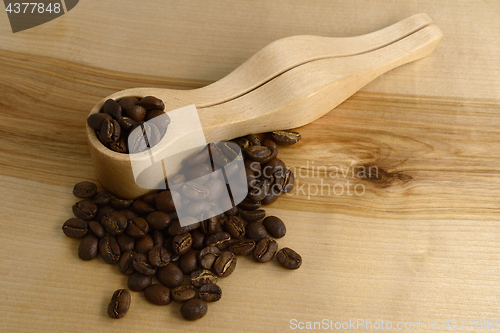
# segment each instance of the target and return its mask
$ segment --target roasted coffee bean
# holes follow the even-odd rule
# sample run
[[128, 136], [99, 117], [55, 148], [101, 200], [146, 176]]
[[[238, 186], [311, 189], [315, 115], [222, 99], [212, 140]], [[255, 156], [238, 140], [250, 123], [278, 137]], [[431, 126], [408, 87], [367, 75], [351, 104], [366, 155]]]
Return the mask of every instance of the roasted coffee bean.
[[135, 238], [140, 238], [145, 237], [147, 233], [148, 234], [149, 230], [149, 226], [146, 220], [140, 217], [138, 217], [131, 220], [129, 220], [126, 228], [126, 232], [131, 236]]
[[[129, 131], [136, 126], [137, 126], [137, 122], [134, 120], [128, 117], [121, 117], [117, 120], [119, 124], [122, 131]], [[127, 142], [128, 144], [128, 141]]]
[[302, 258], [301, 257], [298, 253], [291, 249], [286, 247], [281, 249], [281, 250], [277, 252], [276, 257], [279, 263], [284, 267], [292, 270], [297, 269], [301, 266], [302, 262]]
[[139, 99], [135, 97], [124, 97], [118, 101], [118, 104], [123, 108], [130, 107], [128, 106], [136, 105], [139, 103]]
[[212, 172], [212, 168], [210, 164], [210, 163], [205, 162], [196, 165], [187, 171], [185, 177], [186, 175], [186, 180], [191, 180], [203, 185], [204, 184], [210, 179], [210, 173]]
[[146, 219], [151, 228], [157, 230], [162, 230], [166, 228], [170, 225], [171, 221], [170, 215], [161, 211], [154, 211], [156, 212], [149, 213]]
[[277, 184], [273, 184], [270, 188], [269, 192], [268, 193], [265, 198], [261, 200], [262, 205], [268, 205], [274, 202], [278, 199], [282, 192], [276, 185]]
[[110, 201], [111, 195], [109, 192], [103, 191], [99, 191], [93, 196], [91, 200], [97, 205], [100, 206], [104, 206], [108, 205]]
[[104, 207], [100, 207], [97, 212], [95, 218], [96, 221], [101, 221], [105, 214], [115, 211], [112, 207], [108, 206], [102, 206]]
[[97, 192], [97, 186], [93, 183], [91, 182], [86, 181], [78, 183], [74, 186], [73, 190], [73, 194], [77, 197], [86, 199], [89, 198], [93, 197]]
[[109, 264], [114, 264], [118, 262], [120, 258], [120, 252], [121, 254], [120, 248], [114, 237], [105, 236], [99, 240], [99, 253], [105, 262]]
[[197, 229], [190, 232], [192, 240], [192, 243], [191, 248], [197, 250], [201, 250], [205, 245], [205, 235], [202, 233]]
[[282, 220], [275, 216], [267, 216], [262, 223], [268, 233], [271, 237], [278, 238], [285, 236], [286, 232], [286, 227]]
[[118, 266], [120, 271], [125, 275], [131, 275], [135, 270], [133, 265], [133, 261], [136, 254], [132, 251], [127, 251], [123, 253], [122, 253], [118, 262]]
[[154, 246], [154, 241], [152, 237], [148, 234], [142, 238], [136, 239], [135, 244], [135, 251], [139, 253], [143, 253], [145, 254], [149, 252]]
[[187, 320], [192, 321], [197, 320], [205, 316], [208, 310], [208, 306], [206, 302], [200, 299], [191, 299], [182, 304], [181, 309], [180, 307], [181, 315]]
[[183, 162], [186, 166], [194, 166], [205, 162], [209, 157], [209, 152], [206, 146], [203, 150], [184, 159]]
[[156, 204], [156, 197], [158, 193], [154, 192], [146, 194], [142, 197], [142, 201], [143, 201], [148, 204], [152, 206], [155, 206]]
[[189, 212], [190, 216], [199, 216], [204, 212], [211, 209], [211, 205], [208, 201], [202, 200], [198, 201], [195, 201], [189, 204], [187, 208], [188, 212]]
[[270, 237], [266, 237], [257, 242], [257, 243], [253, 253], [253, 256], [256, 261], [262, 263], [270, 261], [274, 256], [277, 250], [278, 246], [277, 242], [271, 238]]
[[118, 119], [122, 114], [122, 110], [120, 105], [112, 99], [109, 99], [104, 102], [102, 109], [102, 112], [108, 114], [114, 118], [114, 119]]
[[106, 232], [102, 224], [96, 221], [92, 221], [88, 222], [88, 228], [93, 234], [99, 238], [103, 238], [106, 234]]
[[236, 255], [240, 255], [245, 256], [251, 253], [252, 253], [255, 248], [256, 244], [254, 240], [252, 239], [244, 239], [237, 242], [231, 244], [228, 249]]
[[152, 276], [144, 275], [140, 273], [136, 272], [133, 272], [129, 277], [127, 283], [129, 289], [133, 291], [141, 291], [145, 289], [152, 284]]
[[156, 268], [151, 265], [148, 260], [148, 258], [145, 254], [141, 253], [136, 253], [133, 260], [133, 266], [136, 271], [144, 275], [154, 275], [156, 272]]
[[257, 243], [258, 242], [262, 239], [268, 236], [268, 234], [265, 228], [262, 224], [261, 222], [251, 222], [253, 223], [249, 223], [246, 227], [246, 237], [252, 239]]
[[215, 261], [219, 256], [221, 252], [218, 248], [213, 246], [209, 246], [202, 249], [198, 254], [198, 261], [200, 265], [203, 269], [211, 269]]
[[155, 246], [163, 246], [165, 239], [165, 238], [162, 232], [157, 230], [155, 230], [152, 235], [153, 241]]
[[224, 251], [226, 252], [222, 252], [220, 256], [218, 257], [213, 266], [213, 270], [216, 275], [222, 277], [226, 277], [230, 275], [234, 270], [236, 266], [237, 259], [235, 254], [229, 251]]
[[146, 137], [148, 141], [148, 143], [147, 141], [149, 147], [153, 147], [161, 140], [162, 134], [156, 125], [148, 122], [143, 124], [144, 129], [146, 132]]
[[164, 267], [170, 262], [170, 255], [166, 249], [162, 246], [158, 245], [156, 245], [149, 251], [148, 256], [149, 261], [152, 266], [157, 268]]
[[123, 318], [121, 317], [125, 316], [129, 309], [131, 300], [130, 292], [126, 289], [120, 289], [115, 291], [108, 306], [107, 312], [110, 317], [116, 319]]
[[182, 186], [181, 190], [184, 195], [188, 198], [194, 200], [201, 200], [206, 199], [209, 193], [208, 189], [204, 186], [194, 182], [187, 182]]
[[244, 138], [239, 138], [236, 142], [241, 149], [243, 150], [248, 147], [252, 145], [250, 141], [246, 138], [242, 137]]
[[238, 158], [238, 157], [241, 153], [241, 149], [238, 145], [231, 142], [218, 142], [217, 145], [222, 151], [224, 155], [228, 157], [230, 161], [232, 161]]
[[110, 200], [110, 203], [112, 207], [118, 210], [123, 210], [129, 208], [133, 201], [134, 200], [123, 199], [112, 196]]
[[[179, 193], [175, 191], [171, 190], [166, 190], [168, 191], [163, 191], [159, 193], [156, 197], [156, 206], [157, 210], [167, 213], [172, 213], [176, 211], [176, 208], [173, 197], [175, 197], [177, 202], [180, 202], [181, 197]], [[182, 207], [178, 207], [179, 210]]]
[[107, 120], [111, 120], [112, 118], [109, 114], [103, 113], [94, 113], [87, 118], [87, 122], [88, 126], [95, 130], [100, 130], [104, 121]]
[[237, 216], [239, 213], [239, 208], [237, 206], [233, 206], [233, 207], [225, 212], [223, 213], [227, 216]]
[[181, 285], [171, 290], [171, 295], [174, 301], [179, 302], [185, 302], [196, 297], [196, 292], [193, 286], [191, 285]]
[[198, 228], [200, 224], [200, 222], [192, 223], [190, 222], [198, 221], [194, 218], [189, 216], [187, 218], [186, 216], [184, 221], [190, 223], [185, 226], [181, 227], [179, 220], [174, 221], [170, 226], [168, 230], [168, 233], [173, 236], [179, 235], [190, 231]]
[[260, 201], [256, 201], [246, 198], [237, 206], [241, 209], [247, 211], [251, 211], [259, 209], [261, 205]]
[[85, 236], [88, 232], [88, 223], [85, 221], [81, 219], [77, 218], [69, 218], [63, 225], [62, 229], [64, 234], [69, 237], [74, 238], [81, 238]]
[[126, 140], [125, 136], [122, 136], [116, 141], [110, 142], [109, 144], [109, 148], [114, 151], [120, 153], [128, 153], [128, 149], [127, 138]]
[[153, 96], [146, 96], [140, 100], [139, 105], [140, 105], [146, 109], [159, 109], [164, 110], [164, 105], [163, 101]]
[[250, 134], [245, 137], [253, 146], [257, 146], [261, 144], [261, 137], [259, 135], [255, 134]]
[[147, 300], [152, 303], [156, 305], [167, 305], [171, 303], [172, 299], [170, 293], [170, 289], [162, 285], [158, 284], [152, 284], [143, 291], [144, 295]]
[[125, 233], [123, 233], [116, 236], [116, 240], [119, 245], [121, 252], [129, 251], [133, 251], [135, 247], [135, 239], [129, 235]]
[[231, 159], [226, 156], [222, 151], [219, 146], [219, 143], [213, 143], [215, 144], [210, 144], [210, 151], [213, 163], [217, 166], [222, 167], [227, 166], [231, 161]]
[[72, 207], [73, 212], [76, 217], [87, 221], [92, 220], [95, 216], [97, 212], [97, 205], [91, 201], [87, 200], [83, 200], [78, 202]]
[[224, 221], [224, 222], [223, 226], [225, 231], [230, 235], [232, 239], [240, 239], [244, 237], [245, 235], [245, 227], [242, 220], [236, 216], [228, 216]]
[[118, 213], [122, 214], [127, 220], [128, 221], [136, 218], [139, 217], [137, 213], [129, 209], [126, 209], [118, 211]]
[[112, 120], [105, 120], [102, 125], [100, 131], [100, 137], [101, 141], [108, 143], [116, 142], [120, 137], [121, 132], [121, 128], [119, 124], [115, 119], [110, 119]]
[[270, 186], [271, 186], [270, 182], [266, 179], [258, 179], [250, 189], [249, 187], [248, 195], [252, 200], [256, 201], [260, 201], [266, 197], [269, 191]]
[[176, 175], [168, 179], [168, 183], [169, 189], [178, 191], [182, 185], [185, 181], [185, 176], [182, 174], [176, 174]]
[[199, 294], [199, 298], [204, 301], [207, 302], [215, 302], [221, 299], [222, 294], [222, 290], [221, 289], [218, 285], [214, 284], [205, 284], [200, 287]]
[[[215, 215], [214, 217], [214, 212], [209, 210], [202, 214], [201, 217], [203, 219], [200, 225], [200, 229], [205, 235], [209, 235], [215, 233], [217, 229], [217, 225], [220, 224], [218, 219]], [[210, 217], [207, 216], [212, 216]]]
[[213, 246], [217, 247], [219, 250], [224, 250], [228, 247], [230, 243], [231, 237], [227, 232], [218, 232], [208, 236], [205, 241], [205, 245], [208, 246]]
[[271, 156], [272, 152], [269, 148], [265, 146], [256, 145], [252, 145], [250, 146], [244, 150], [245, 155], [252, 160], [255, 161], [262, 163], [262, 161], [267, 159]]
[[139, 122], [143, 121], [146, 116], [146, 109], [143, 107], [139, 105], [133, 105], [122, 109], [122, 115], [123, 115], [137, 122]]
[[117, 212], [111, 212], [104, 215], [105, 216], [101, 219], [101, 223], [108, 233], [112, 234], [113, 235], [118, 235], [122, 233], [126, 230], [127, 226], [127, 219], [121, 214]]
[[255, 173], [257, 177], [260, 177], [262, 170], [262, 168], [261, 163], [249, 159], [245, 159], [244, 162], [245, 167], [249, 169], [254, 173]]
[[98, 251], [98, 247], [99, 239], [95, 236], [91, 234], [89, 234], [82, 238], [82, 239], [79, 246], [78, 253], [79, 258], [86, 261], [91, 260], [97, 257]]
[[285, 172], [285, 178], [283, 182], [283, 190], [285, 193], [289, 193], [293, 190], [294, 186], [294, 176], [293, 172], [288, 169]]
[[128, 137], [129, 149], [129, 153], [138, 153], [147, 150], [149, 146], [147, 139], [147, 128], [150, 127], [145, 126], [143, 122], [138, 123], [130, 129], [130, 132]]
[[192, 238], [190, 233], [185, 233], [183, 234], [177, 235], [173, 237], [172, 244], [172, 249], [176, 254], [181, 255], [185, 254], [187, 252], [191, 249], [192, 242]]
[[264, 218], [266, 214], [265, 210], [261, 209], [257, 209], [259, 210], [247, 211], [241, 211], [241, 216], [245, 221], [250, 222], [255, 222], [260, 220]]
[[160, 283], [165, 286], [169, 288], [174, 288], [182, 284], [184, 280], [184, 276], [182, 271], [176, 266], [170, 263], [163, 267], [158, 269], [155, 276]]
[[167, 128], [171, 121], [171, 120], [167, 113], [164, 112], [164, 110], [158, 109], [152, 109], [148, 111], [146, 115], [145, 120], [151, 123], [154, 123], [160, 131], [162, 136], [166, 132]]
[[198, 288], [206, 284], [213, 284], [217, 283], [217, 276], [209, 270], [195, 270], [197, 271], [193, 271], [190, 275], [190, 281], [193, 286]]
[[188, 275], [192, 272], [200, 268], [198, 267], [197, 258], [198, 254], [196, 250], [191, 250], [186, 253], [180, 256], [178, 262], [177, 260], [177, 264], [179, 268], [183, 273], [184, 274]]
[[152, 206], [148, 204], [141, 200], [135, 200], [132, 204], [131, 206], [132, 210], [141, 215], [147, 215], [157, 210]]
[[262, 141], [261, 145], [266, 146], [269, 148], [277, 148], [277, 143], [270, 139], [264, 139], [266, 140]]
[[296, 143], [301, 140], [301, 136], [299, 133], [290, 131], [275, 131], [271, 133], [272, 139], [279, 145], [292, 145]]

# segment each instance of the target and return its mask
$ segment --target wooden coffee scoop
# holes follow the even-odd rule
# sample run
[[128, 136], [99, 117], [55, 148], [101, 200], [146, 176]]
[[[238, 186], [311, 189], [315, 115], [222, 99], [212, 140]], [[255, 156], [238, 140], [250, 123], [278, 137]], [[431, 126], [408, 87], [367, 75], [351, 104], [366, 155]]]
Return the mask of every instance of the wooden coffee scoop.
[[[142, 97], [150, 95], [162, 99], [168, 111], [195, 104], [207, 143], [221, 141], [249, 134], [294, 128], [308, 124], [326, 114], [372, 80], [392, 69], [424, 57], [431, 53], [442, 38], [442, 32], [426, 14], [417, 14], [381, 30], [363, 36], [344, 38], [335, 38], [312, 36], [297, 36], [285, 38], [271, 43], [221, 80], [202, 88], [191, 90], [177, 90], [153, 88], [137, 88], [120, 91], [105, 98], [92, 109], [91, 114], [99, 112], [107, 99], [118, 99], [129, 96]], [[99, 142], [93, 129], [87, 126], [89, 145], [99, 182], [109, 191], [123, 198], [136, 198], [150, 191], [136, 185], [128, 154], [121, 154], [108, 149]], [[173, 147], [181, 147], [192, 133], [186, 131], [174, 138], [165, 138], [147, 152], [135, 154], [134, 159], [150, 160], [152, 156], [160, 156]]]

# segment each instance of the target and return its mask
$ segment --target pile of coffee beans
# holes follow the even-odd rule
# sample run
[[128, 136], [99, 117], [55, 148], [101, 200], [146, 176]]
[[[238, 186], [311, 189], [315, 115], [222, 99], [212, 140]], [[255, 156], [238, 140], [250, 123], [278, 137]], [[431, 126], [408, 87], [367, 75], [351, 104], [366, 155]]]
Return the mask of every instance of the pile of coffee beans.
[[[100, 112], [90, 115], [87, 119], [87, 125], [96, 131], [96, 136], [103, 145], [116, 152], [121, 153], [129, 153], [129, 142], [132, 146], [130, 150], [137, 152], [143, 151], [157, 144], [165, 133], [170, 121], [169, 117], [164, 111], [165, 106], [162, 100], [152, 96], [147, 96], [141, 99], [134, 97], [127, 97], [123, 98], [118, 101], [111, 99], [106, 100]], [[154, 118], [158, 118], [156, 124], [148, 121]], [[135, 133], [136, 138], [129, 138], [129, 133]], [[147, 132], [148, 140], [146, 144], [143, 138]], [[140, 131], [134, 131], [138, 126], [142, 127]]]
[[[197, 212], [199, 219], [189, 225], [181, 226], [172, 198], [179, 195], [178, 191], [191, 191], [194, 184], [183, 183], [184, 175], [178, 173], [174, 178], [179, 180], [173, 189], [150, 193], [134, 200], [123, 199], [103, 191], [99, 191], [94, 183], [82, 182], [74, 185], [73, 194], [80, 199], [73, 207], [75, 218], [67, 219], [62, 228], [67, 237], [82, 239], [77, 253], [82, 260], [92, 260], [99, 255], [106, 263], [117, 264], [119, 271], [128, 276], [128, 289], [138, 292], [142, 291], [149, 302], [159, 305], [167, 305], [173, 301], [182, 302], [181, 315], [188, 320], [196, 320], [206, 315], [208, 308], [207, 304], [221, 299], [222, 291], [217, 281], [232, 274], [237, 264], [238, 256], [250, 256], [258, 263], [270, 262], [274, 257], [286, 269], [298, 269], [302, 262], [301, 256], [293, 250], [285, 247], [280, 249], [276, 240], [286, 235], [286, 227], [283, 221], [275, 216], [267, 216], [262, 206], [275, 202], [281, 194], [291, 191], [294, 185], [294, 175], [278, 157], [278, 145], [292, 145], [300, 140], [300, 133], [285, 131], [278, 131], [270, 133], [251, 135], [233, 140], [243, 150], [245, 171], [249, 194], [242, 202], [222, 214], [216, 215], [208, 211]], [[130, 292], [126, 289], [119, 289], [112, 296], [108, 309], [108, 315], [113, 318], [121, 318], [127, 313], [130, 303]], [[212, 186], [208, 176], [205, 181], [197, 184], [194, 188], [205, 193], [204, 198], [210, 198], [210, 204], [215, 206], [221, 192], [220, 187]], [[206, 160], [201, 154], [189, 157], [190, 170], [206, 170], [201, 166]]]

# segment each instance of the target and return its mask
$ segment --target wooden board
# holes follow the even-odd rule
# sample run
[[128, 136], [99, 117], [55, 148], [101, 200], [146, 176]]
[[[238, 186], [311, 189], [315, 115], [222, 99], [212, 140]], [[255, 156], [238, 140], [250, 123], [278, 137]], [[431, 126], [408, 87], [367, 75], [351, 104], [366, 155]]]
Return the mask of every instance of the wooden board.
[[[465, 327], [482, 332], [497, 330], [475, 328], [499, 319], [500, 283], [499, 207], [500, 181], [500, 4], [495, 1], [314, 1], [192, 2], [158, 1], [81, 1], [71, 12], [51, 22], [13, 35], [5, 14], [0, 15], [0, 211], [0, 332], [144, 332], [148, 331], [281, 332], [293, 329], [291, 322], [346, 322], [359, 320], [388, 323], [423, 322], [423, 331], [446, 331], [445, 321], [457, 318], [481, 319], [483, 323], [468, 321]], [[62, 235], [61, 224], [72, 215], [72, 186], [80, 180], [96, 180], [86, 141], [84, 123], [89, 110], [103, 97], [128, 87], [152, 87], [185, 89], [203, 86], [223, 77], [268, 43], [286, 36], [305, 34], [341, 37], [363, 34], [380, 29], [418, 12], [426, 12], [445, 33], [440, 45], [428, 58], [384, 74], [320, 120], [298, 129], [304, 138], [298, 145], [279, 151], [284, 162], [296, 168], [296, 191], [266, 209], [286, 221], [288, 233], [279, 246], [290, 246], [303, 255], [304, 265], [296, 272], [285, 271], [274, 262], [261, 265], [243, 257], [233, 275], [219, 283], [225, 292], [221, 301], [210, 306], [207, 317], [191, 324], [181, 319], [178, 304], [161, 307], [150, 305], [140, 293], [134, 293], [130, 313], [116, 322], [106, 316], [106, 306], [113, 291], [126, 286], [126, 278], [101, 260], [82, 262], [75, 254], [79, 243]], [[376, 165], [380, 175], [371, 180], [351, 173], [354, 167]], [[438, 321], [439, 330], [430, 330], [427, 323]], [[357, 331], [371, 331], [362, 325]]]

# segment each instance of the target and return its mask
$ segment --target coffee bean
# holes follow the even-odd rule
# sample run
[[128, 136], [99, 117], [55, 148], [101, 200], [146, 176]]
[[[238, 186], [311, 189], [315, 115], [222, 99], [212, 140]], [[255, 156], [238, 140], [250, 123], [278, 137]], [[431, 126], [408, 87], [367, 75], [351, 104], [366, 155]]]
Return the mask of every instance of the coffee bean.
[[125, 275], [130, 275], [134, 273], [135, 269], [133, 265], [133, 261], [136, 254], [135, 252], [131, 251], [127, 251], [123, 253], [122, 253], [118, 262], [118, 266], [120, 271]]
[[198, 266], [197, 259], [198, 254], [196, 250], [191, 250], [186, 253], [180, 256], [178, 261], [177, 263], [178, 267], [183, 273], [184, 274], [188, 275], [199, 268]]
[[267, 216], [262, 223], [269, 235], [275, 238], [280, 238], [286, 235], [286, 227], [282, 220], [275, 216]]
[[148, 256], [149, 262], [150, 262], [152, 266], [157, 268], [164, 267], [170, 262], [170, 255], [166, 249], [162, 246], [158, 245], [156, 245], [149, 251]]
[[298, 132], [286, 131], [275, 131], [271, 133], [272, 139], [279, 145], [292, 145], [296, 143], [301, 140], [301, 136]]
[[163, 246], [165, 238], [162, 232], [157, 230], [154, 230], [152, 235], [153, 241], [155, 246]]
[[87, 118], [87, 122], [88, 126], [95, 130], [100, 130], [104, 121], [107, 120], [111, 120], [112, 118], [109, 114], [103, 113], [94, 113]]
[[256, 242], [252, 239], [244, 239], [237, 242], [231, 244], [228, 249], [236, 255], [240, 255], [245, 256], [251, 253], [252, 253], [255, 248]]
[[125, 316], [129, 309], [131, 300], [130, 292], [126, 289], [120, 289], [115, 291], [108, 306], [107, 312], [110, 317], [116, 319], [123, 318], [121, 317]]
[[200, 226], [200, 222], [192, 223], [189, 222], [197, 221], [196, 219], [188, 216], [185, 221], [191, 223], [185, 226], [181, 227], [179, 220], [173, 222], [170, 226], [168, 230], [168, 233], [173, 236], [179, 235], [196, 229]]
[[246, 149], [247, 148], [253, 144], [246, 138], [239, 138], [236, 142], [242, 150]]
[[97, 205], [99, 206], [103, 206], [108, 205], [110, 201], [111, 195], [109, 192], [103, 191], [99, 191], [92, 197], [92, 201]]
[[182, 284], [184, 280], [184, 276], [182, 271], [176, 266], [170, 263], [163, 267], [159, 268], [156, 273], [156, 277], [158, 281], [163, 285], [169, 288], [174, 288]]
[[206, 284], [213, 284], [217, 283], [217, 276], [209, 270], [197, 270], [190, 273], [190, 281], [193, 286], [198, 288]]
[[126, 228], [126, 232], [131, 236], [135, 238], [141, 238], [146, 236], [146, 235], [149, 231], [149, 226], [146, 220], [142, 218], [138, 217], [131, 220], [129, 220]]
[[155, 97], [151, 96], [146, 96], [140, 100], [139, 105], [140, 105], [146, 109], [159, 109], [164, 110], [165, 107], [163, 101]]
[[194, 200], [201, 200], [205, 199], [208, 195], [209, 193], [208, 189], [204, 186], [194, 182], [187, 182], [182, 186], [181, 190], [184, 195], [188, 198]]
[[246, 227], [246, 237], [252, 239], [256, 242], [258, 242], [262, 239], [268, 236], [268, 234], [265, 228], [262, 224], [261, 222], [251, 222], [253, 223], [249, 223]]
[[255, 145], [254, 145], [247, 147], [244, 151], [245, 155], [252, 160], [258, 162], [262, 163], [262, 162], [270, 157], [272, 153], [271, 149], [265, 146]]
[[259, 209], [261, 205], [260, 201], [256, 201], [246, 198], [238, 205], [239, 208], [247, 211], [251, 211]]
[[213, 246], [203, 248], [199, 253], [198, 256], [198, 261], [201, 267], [205, 269], [211, 269], [215, 261], [219, 256], [221, 252], [218, 248]]
[[127, 283], [129, 289], [133, 291], [141, 291], [145, 289], [152, 284], [152, 276], [144, 275], [140, 273], [136, 272], [133, 272], [129, 277]]
[[89, 222], [88, 223], [88, 228], [93, 234], [99, 238], [103, 238], [106, 234], [106, 232], [101, 223], [100, 223], [96, 221], [91, 221]]
[[162, 136], [165, 132], [166, 132], [167, 128], [171, 121], [171, 120], [168, 114], [163, 111], [165, 110], [157, 109], [151, 109], [149, 110], [148, 110], [146, 115], [145, 120], [156, 125], [160, 131]]
[[215, 165], [220, 167], [224, 167], [231, 163], [231, 159], [229, 158], [224, 154], [219, 146], [219, 143], [213, 143], [215, 144], [210, 144], [210, 149], [212, 160]]
[[125, 233], [123, 233], [116, 236], [116, 240], [119, 245], [121, 252], [129, 251], [133, 251], [135, 247], [135, 239], [129, 235]]
[[192, 242], [192, 238], [190, 233], [185, 233], [183, 234], [177, 235], [173, 238], [172, 243], [172, 249], [176, 254], [181, 255], [185, 254], [187, 252], [191, 249]]
[[151, 235], [147, 234], [142, 238], [136, 239], [135, 244], [135, 251], [139, 253], [147, 254], [154, 246], [154, 241]]
[[270, 237], [266, 237], [262, 239], [257, 243], [253, 253], [253, 258], [254, 256], [255, 261], [262, 263], [270, 261], [274, 256], [277, 250], [278, 246], [277, 242], [271, 238]]
[[214, 284], [205, 284], [200, 287], [199, 294], [199, 298], [204, 301], [207, 302], [215, 302], [221, 299], [222, 294], [222, 290], [221, 289], [218, 285]]
[[91, 260], [97, 257], [98, 251], [98, 247], [99, 239], [95, 236], [91, 234], [89, 234], [82, 238], [82, 239], [79, 246], [78, 253], [79, 258], [86, 261]]
[[289, 193], [293, 190], [294, 186], [294, 176], [293, 172], [288, 169], [285, 172], [285, 178], [283, 182], [283, 190], [285, 193]]
[[213, 266], [213, 270], [216, 275], [222, 277], [226, 277], [230, 275], [234, 270], [236, 266], [236, 260], [237, 262], [236, 256], [235, 254], [229, 251], [225, 251], [227, 252], [222, 252], [220, 256], [218, 257]]
[[255, 134], [250, 134], [245, 137], [253, 146], [257, 146], [261, 144], [261, 137], [259, 135]]
[[130, 107], [128, 106], [136, 105], [139, 103], [139, 99], [135, 97], [124, 97], [118, 101], [118, 104], [123, 108]]
[[185, 176], [182, 174], [176, 174], [176, 175], [168, 179], [168, 185], [171, 190], [175, 190], [177, 191], [182, 185], [185, 181]]
[[99, 253], [105, 262], [109, 264], [114, 264], [118, 262], [120, 258], [120, 252], [121, 254], [120, 248], [114, 237], [110, 237], [106, 236], [99, 240]]
[[185, 176], [187, 180], [191, 180], [195, 181], [200, 184], [205, 184], [209, 179], [210, 173], [212, 172], [212, 168], [210, 164], [206, 162], [204, 162], [196, 165], [187, 171]]
[[268, 205], [274, 202], [278, 199], [282, 192], [276, 185], [277, 184], [273, 184], [270, 188], [270, 189], [268, 193], [265, 198], [261, 200], [262, 205]]
[[159, 284], [152, 284], [143, 291], [144, 295], [147, 300], [152, 303], [156, 305], [167, 305], [171, 303], [172, 299], [170, 293], [170, 289], [166, 287]]
[[118, 210], [121, 210], [129, 208], [133, 201], [134, 200], [123, 199], [112, 196], [110, 200], [110, 203], [112, 207]]
[[[136, 121], [128, 117], [120, 117], [117, 121], [120, 126], [121, 130], [129, 131], [133, 128], [137, 126], [138, 124]], [[128, 144], [128, 141], [127, 142]]]
[[187, 212], [188, 211], [190, 216], [198, 216], [202, 214], [204, 212], [211, 209], [211, 205], [208, 201], [202, 200], [198, 201], [195, 201], [190, 204], [187, 208]]
[[209, 152], [206, 146], [204, 149], [199, 152], [188, 157], [183, 160], [183, 164], [187, 166], [194, 166], [202, 163], [206, 161], [209, 157]]
[[118, 119], [122, 114], [122, 110], [120, 105], [112, 99], [109, 99], [104, 102], [102, 109], [102, 112], [108, 114], [114, 118], [114, 119]]
[[106, 231], [113, 235], [117, 235], [122, 233], [126, 230], [127, 224], [127, 219], [121, 214], [117, 212], [111, 212], [104, 215], [105, 216], [101, 219], [101, 223], [103, 227], [104, 227]]
[[[173, 197], [175, 197], [177, 202], [180, 202], [181, 197], [179, 193], [175, 191], [171, 190], [166, 190], [168, 191], [163, 191], [158, 194], [156, 198], [156, 206], [157, 210], [167, 213], [171, 213], [176, 211], [176, 208]], [[180, 209], [181, 207], [177, 208]]]
[[156, 209], [152, 206], [141, 200], [135, 200], [132, 204], [131, 206], [132, 210], [141, 215], [146, 215], [156, 211]]
[[[209, 210], [210, 211], [207, 211], [201, 215], [202, 220], [200, 225], [200, 229], [205, 235], [209, 235], [215, 233], [217, 229], [219, 222], [218, 217], [214, 216], [214, 212]], [[212, 217], [207, 217], [210, 216]]]
[[237, 206], [233, 206], [233, 207], [225, 212], [223, 213], [227, 216], [237, 216], [239, 213], [239, 208]]
[[146, 109], [143, 107], [139, 105], [133, 105], [122, 109], [124, 116], [128, 117], [133, 120], [137, 122], [139, 122], [143, 121], [146, 115]]
[[223, 226], [225, 231], [230, 235], [232, 239], [240, 239], [244, 237], [245, 235], [245, 227], [241, 219], [236, 216], [228, 216], [224, 221], [224, 222]]
[[96, 214], [95, 219], [97, 221], [101, 221], [105, 214], [115, 211], [115, 209], [109, 206], [103, 206], [99, 208]]
[[206, 183], [204, 185], [206, 189], [207, 187], [208, 193], [208, 194], [206, 198], [205, 199], [209, 202], [213, 202], [220, 198], [221, 196], [224, 192], [226, 188], [225, 184], [222, 180], [218, 179], [211, 179]]
[[170, 215], [161, 211], [154, 211], [156, 212], [149, 213], [146, 219], [151, 228], [157, 230], [162, 230], [166, 228], [170, 225], [171, 221]]
[[202, 233], [197, 229], [190, 232], [192, 240], [192, 243], [191, 248], [196, 250], [200, 250], [205, 247], [205, 235]]
[[281, 249], [281, 250], [277, 252], [276, 257], [279, 263], [284, 267], [292, 270], [297, 269], [301, 266], [302, 262], [302, 258], [301, 257], [298, 253], [291, 249], [286, 247]]
[[133, 266], [136, 271], [144, 275], [149, 275], [147, 276], [154, 275], [156, 272], [156, 268], [151, 265], [148, 260], [148, 258], [145, 254], [141, 253], [136, 253], [133, 260]]
[[213, 246], [217, 247], [219, 250], [224, 250], [228, 247], [230, 243], [231, 237], [227, 232], [218, 232], [208, 236], [205, 241], [205, 245], [208, 246]]
[[266, 179], [258, 179], [249, 189], [248, 193], [248, 197], [254, 201], [260, 201], [266, 197], [269, 191], [270, 186], [271, 186], [270, 182]]
[[179, 302], [185, 302], [189, 300], [194, 298], [196, 296], [196, 292], [193, 286], [191, 285], [181, 285], [171, 290], [171, 295], [174, 301]]
[[260, 143], [264, 146], [267, 146], [269, 148], [277, 148], [277, 143], [270, 139], [266, 139]]
[[95, 216], [97, 212], [97, 205], [92, 202], [92, 201], [87, 200], [83, 200], [78, 202], [72, 207], [73, 212], [76, 217], [87, 221], [92, 220]]
[[90, 198], [94, 196], [97, 192], [97, 187], [94, 183], [86, 181], [78, 183], [74, 186], [73, 190], [73, 194], [77, 197], [87, 199], [85, 198]]
[[121, 132], [121, 128], [118, 122], [114, 119], [109, 120], [109, 119], [104, 121], [101, 127], [100, 132], [100, 137], [101, 141], [108, 143], [116, 142], [120, 137]]
[[247, 211], [241, 211], [241, 216], [245, 221], [250, 222], [255, 222], [260, 220], [264, 218], [266, 214], [266, 211], [262, 209], [257, 209], [259, 210]]
[[117, 141], [110, 142], [109, 144], [109, 148], [114, 151], [120, 153], [128, 153], [128, 145], [125, 136], [121, 136]]
[[156, 204], [156, 197], [158, 193], [154, 192], [150, 192], [152, 193], [145, 194], [142, 198], [142, 202], [143, 201], [148, 204], [152, 206], [155, 206]]
[[88, 223], [85, 221], [81, 219], [77, 218], [69, 218], [63, 225], [62, 229], [64, 234], [69, 237], [72, 238], [81, 238], [85, 236], [88, 232]]
[[121, 214], [122, 214], [127, 220], [128, 221], [136, 218], [140, 216], [135, 212], [129, 209], [124, 209], [117, 212]]
[[191, 299], [186, 302], [182, 305], [180, 310], [183, 317], [187, 320], [192, 321], [197, 320], [205, 316], [207, 312], [208, 308], [208, 306], [206, 302], [202, 300], [198, 299]]

